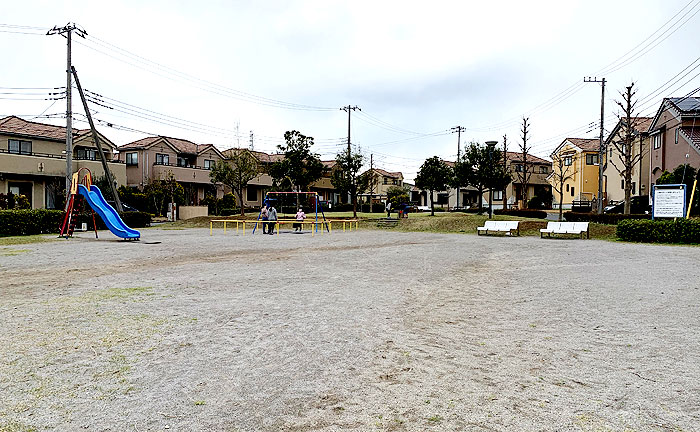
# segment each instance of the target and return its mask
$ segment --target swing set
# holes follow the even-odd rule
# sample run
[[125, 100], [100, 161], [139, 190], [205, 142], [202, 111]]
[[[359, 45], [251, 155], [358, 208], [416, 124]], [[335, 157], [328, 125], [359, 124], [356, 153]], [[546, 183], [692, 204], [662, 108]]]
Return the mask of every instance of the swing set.
[[[323, 230], [325, 227], [326, 232], [330, 232], [329, 225], [324, 213], [322, 205], [317, 192], [267, 192], [263, 201], [263, 205], [253, 228], [254, 235], [259, 223], [263, 223], [261, 218], [262, 210], [265, 206], [270, 207], [274, 206], [274, 204], [278, 204], [278, 221], [284, 221], [284, 208], [293, 207], [295, 215], [299, 205], [303, 207], [304, 203], [297, 205], [297, 200], [301, 194], [308, 196], [307, 205], [312, 203], [314, 210], [314, 220], [312, 230], [318, 233], [318, 225], [321, 224]], [[296, 197], [293, 204], [289, 203], [289, 200], [285, 199], [293, 195]], [[319, 221], [319, 210], [323, 220]], [[279, 233], [279, 222], [277, 228]]]

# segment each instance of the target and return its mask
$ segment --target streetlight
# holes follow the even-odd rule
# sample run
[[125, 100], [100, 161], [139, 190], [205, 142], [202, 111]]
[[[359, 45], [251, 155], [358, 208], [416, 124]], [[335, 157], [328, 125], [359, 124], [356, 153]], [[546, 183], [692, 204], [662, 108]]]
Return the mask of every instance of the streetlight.
[[[493, 153], [498, 142], [496, 141], [487, 141], [484, 143], [488, 146], [489, 162], [489, 170], [492, 170], [492, 165]], [[493, 179], [491, 179], [491, 183], [489, 186], [489, 219], [491, 219], [493, 215], [492, 202], [493, 195], [493, 191], [492, 187]]]

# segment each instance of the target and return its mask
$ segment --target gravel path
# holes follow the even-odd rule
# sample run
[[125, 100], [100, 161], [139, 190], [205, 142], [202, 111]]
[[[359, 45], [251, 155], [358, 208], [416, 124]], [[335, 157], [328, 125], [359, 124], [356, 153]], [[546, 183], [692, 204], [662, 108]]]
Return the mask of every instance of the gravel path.
[[447, 431], [694, 431], [700, 424], [700, 268], [700, 248], [642, 245], [586, 240], [553, 240], [371, 231], [322, 235], [239, 236], [200, 229], [177, 230], [147, 229], [143, 239], [161, 244], [118, 242], [106, 231], [96, 240], [86, 233], [67, 241], [0, 247], [0, 430], [191, 431], [334, 431], [338, 430]]

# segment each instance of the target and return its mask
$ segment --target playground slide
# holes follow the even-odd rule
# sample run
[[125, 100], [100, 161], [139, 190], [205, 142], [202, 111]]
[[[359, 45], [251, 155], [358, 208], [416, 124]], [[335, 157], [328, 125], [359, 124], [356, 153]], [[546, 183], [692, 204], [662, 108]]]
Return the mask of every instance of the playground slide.
[[89, 190], [83, 185], [79, 183], [78, 188], [80, 194], [83, 195], [94, 211], [101, 217], [105, 224], [112, 233], [117, 236], [126, 239], [140, 239], [140, 232], [132, 229], [127, 226], [120, 217], [116, 210], [106, 202], [99, 188], [93, 184]]

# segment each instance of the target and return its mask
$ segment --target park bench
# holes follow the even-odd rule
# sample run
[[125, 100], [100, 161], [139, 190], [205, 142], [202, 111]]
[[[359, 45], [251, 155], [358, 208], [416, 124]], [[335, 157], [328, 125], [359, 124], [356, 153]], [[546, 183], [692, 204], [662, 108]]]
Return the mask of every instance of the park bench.
[[553, 234], [575, 234], [583, 238], [584, 233], [586, 234], [586, 238], [590, 238], [589, 227], [589, 222], [548, 222], [547, 227], [543, 229], [540, 229], [541, 239], [546, 233], [549, 238]]
[[377, 223], [377, 226], [380, 227], [392, 228], [397, 226], [399, 222], [399, 219], [387, 218], [380, 218]]
[[518, 235], [520, 235], [519, 226], [519, 221], [498, 221], [486, 220], [483, 227], [477, 227], [477, 234], [481, 235], [482, 232], [488, 235], [489, 233], [502, 232], [508, 235], [512, 235], [514, 231]]

